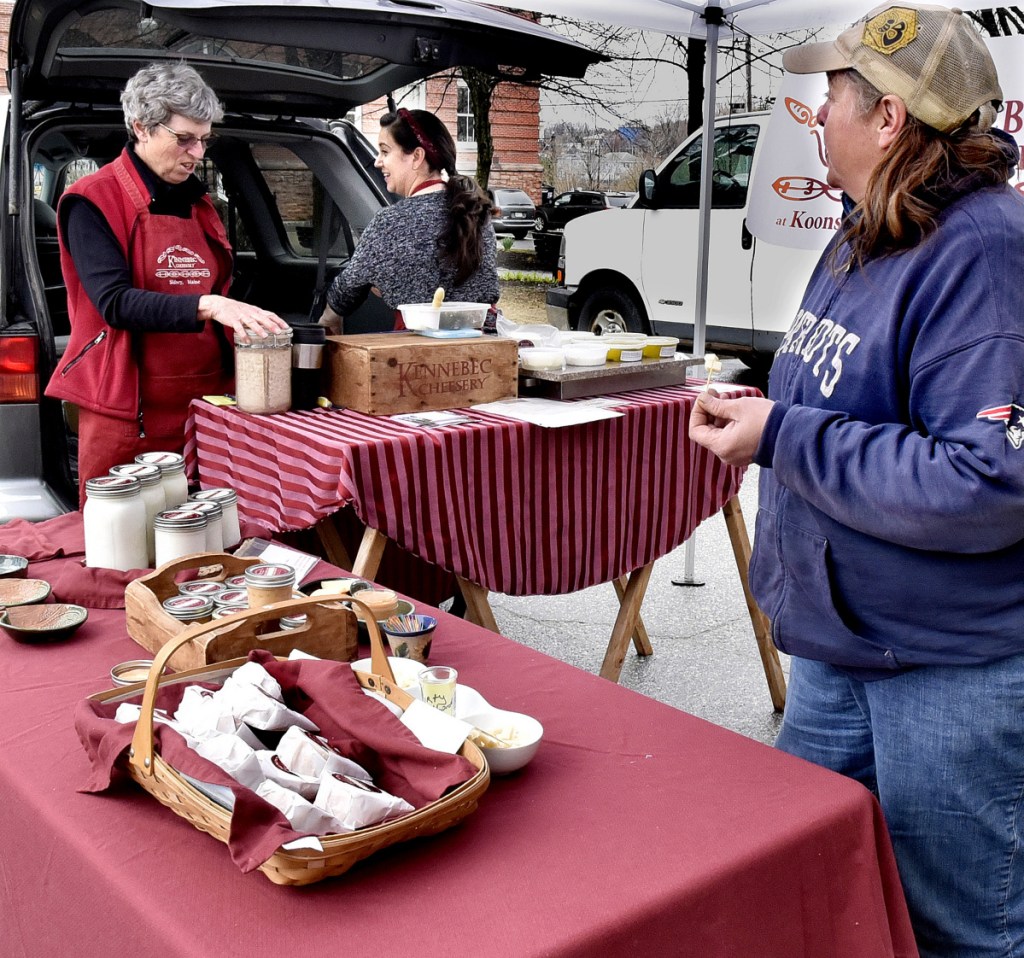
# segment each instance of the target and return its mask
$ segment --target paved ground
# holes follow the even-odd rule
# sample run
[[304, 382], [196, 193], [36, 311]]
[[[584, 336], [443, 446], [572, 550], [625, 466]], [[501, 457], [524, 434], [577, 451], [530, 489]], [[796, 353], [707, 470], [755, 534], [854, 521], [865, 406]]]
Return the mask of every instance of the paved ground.
[[[694, 578], [706, 582], [702, 587], [676, 586], [671, 580], [685, 578], [684, 546], [657, 561], [642, 612], [655, 654], [642, 659], [629, 649], [620, 680], [631, 689], [766, 743], [772, 743], [782, 717], [773, 711], [723, 518], [719, 513], [700, 526], [695, 535]], [[618, 605], [610, 583], [567, 596], [537, 597], [492, 596], [491, 603], [503, 634], [593, 673], [599, 671]], [[751, 538], [756, 514], [757, 468], [749, 469], [739, 497]], [[727, 360], [724, 377], [764, 386], [744, 366]]]

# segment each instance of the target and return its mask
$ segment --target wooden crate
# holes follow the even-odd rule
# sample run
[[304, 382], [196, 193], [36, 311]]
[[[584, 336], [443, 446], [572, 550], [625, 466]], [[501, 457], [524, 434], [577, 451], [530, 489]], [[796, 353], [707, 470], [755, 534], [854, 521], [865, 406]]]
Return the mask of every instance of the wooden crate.
[[[263, 649], [284, 658], [295, 648], [317, 657], [350, 662], [357, 658], [358, 646], [357, 622], [353, 612], [337, 603], [307, 598], [276, 603], [263, 609], [245, 610], [218, 620], [174, 652], [168, 664], [176, 671], [199, 667], [243, 656], [253, 649]], [[162, 610], [162, 601], [178, 593], [177, 576], [189, 570], [197, 570], [199, 578], [220, 581], [243, 572], [248, 566], [259, 562], [259, 558], [240, 558], [226, 554], [202, 553], [172, 561], [130, 583], [125, 590], [126, 626], [131, 638], [154, 655], [190, 627]], [[276, 625], [282, 616], [307, 614], [307, 623], [295, 629], [282, 630]]]
[[400, 332], [328, 337], [329, 398], [334, 404], [372, 415], [382, 415], [454, 408], [517, 397], [518, 385], [518, 349], [516, 341], [489, 336], [457, 340], [433, 339], [410, 333]]

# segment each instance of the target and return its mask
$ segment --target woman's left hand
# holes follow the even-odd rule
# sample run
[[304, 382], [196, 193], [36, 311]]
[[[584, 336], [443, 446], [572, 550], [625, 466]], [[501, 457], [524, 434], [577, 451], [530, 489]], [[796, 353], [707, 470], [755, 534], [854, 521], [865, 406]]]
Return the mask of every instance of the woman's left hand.
[[689, 427], [690, 438], [711, 451], [728, 464], [735, 466], [747, 466], [752, 462], [774, 402], [766, 398], [746, 397], [724, 399], [717, 396], [712, 389], [700, 394], [691, 412]]
[[274, 313], [256, 306], [221, 296], [212, 294], [200, 296], [197, 318], [204, 321], [209, 320], [218, 322], [234, 331], [241, 339], [258, 338], [265, 338], [273, 333], [282, 332], [289, 328], [289, 324]]

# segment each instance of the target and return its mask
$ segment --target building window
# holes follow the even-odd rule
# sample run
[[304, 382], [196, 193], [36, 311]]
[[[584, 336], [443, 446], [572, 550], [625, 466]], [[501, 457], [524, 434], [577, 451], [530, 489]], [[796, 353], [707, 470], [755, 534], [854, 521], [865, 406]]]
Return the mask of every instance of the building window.
[[457, 88], [457, 142], [461, 145], [470, 145], [476, 143], [475, 128], [475, 120], [472, 109], [469, 87], [463, 82], [459, 80]]

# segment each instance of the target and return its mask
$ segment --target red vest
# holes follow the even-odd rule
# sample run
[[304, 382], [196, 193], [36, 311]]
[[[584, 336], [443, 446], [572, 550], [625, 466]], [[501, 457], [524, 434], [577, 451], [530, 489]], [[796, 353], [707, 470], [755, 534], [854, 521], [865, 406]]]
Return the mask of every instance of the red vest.
[[[135, 420], [145, 408], [157, 412], [154, 406], [181, 406], [200, 394], [223, 392], [226, 382], [215, 323], [209, 322], [197, 333], [141, 333], [109, 327], [84, 291], [61, 230], [60, 241], [61, 264], [67, 290], [71, 328], [70, 342], [46, 389], [46, 395], [66, 400], [105, 415]], [[103, 214], [123, 250], [136, 288], [173, 294], [226, 293], [231, 277], [231, 252], [224, 227], [208, 196], [195, 203], [190, 219], [151, 213], [149, 192], [126, 150], [113, 162], [74, 184], [64, 195], [78, 194], [90, 200]]]

